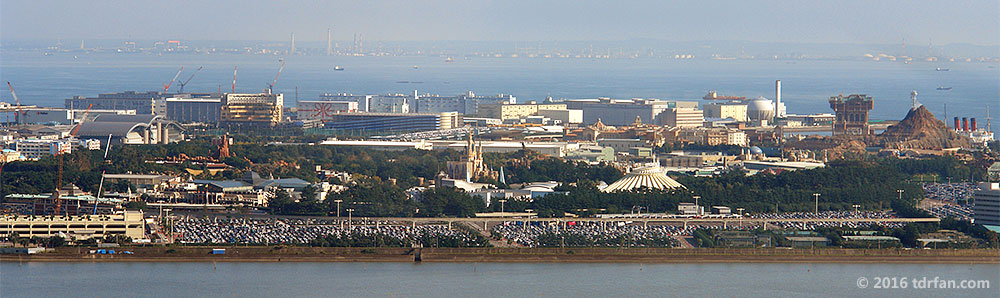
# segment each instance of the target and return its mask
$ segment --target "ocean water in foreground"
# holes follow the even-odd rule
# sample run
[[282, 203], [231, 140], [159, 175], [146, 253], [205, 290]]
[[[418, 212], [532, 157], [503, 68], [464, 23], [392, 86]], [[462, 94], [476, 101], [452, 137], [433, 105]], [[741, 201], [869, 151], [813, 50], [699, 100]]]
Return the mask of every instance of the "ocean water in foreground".
[[[2, 262], [0, 266], [0, 297], [342, 297], [742, 297], [755, 296], [778, 297], [946, 297], [996, 297], [1000, 283], [1000, 265], [924, 264], [620, 264], [556, 263], [258, 263], [251, 262], [187, 263], [136, 262], [118, 263], [54, 262]], [[989, 280], [989, 289], [917, 289], [914, 281], [925, 278], [929, 280]], [[875, 283], [882, 278], [896, 278], [896, 288], [878, 289]]]

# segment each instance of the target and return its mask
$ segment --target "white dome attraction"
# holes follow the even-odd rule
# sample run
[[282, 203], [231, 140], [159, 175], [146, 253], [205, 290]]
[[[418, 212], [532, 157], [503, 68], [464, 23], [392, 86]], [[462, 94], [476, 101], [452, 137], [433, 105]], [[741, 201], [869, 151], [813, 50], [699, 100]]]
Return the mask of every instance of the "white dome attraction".
[[658, 167], [649, 167], [634, 170], [621, 179], [601, 190], [605, 192], [627, 191], [644, 187], [652, 189], [669, 190], [681, 188], [685, 188], [684, 186], [667, 176]]

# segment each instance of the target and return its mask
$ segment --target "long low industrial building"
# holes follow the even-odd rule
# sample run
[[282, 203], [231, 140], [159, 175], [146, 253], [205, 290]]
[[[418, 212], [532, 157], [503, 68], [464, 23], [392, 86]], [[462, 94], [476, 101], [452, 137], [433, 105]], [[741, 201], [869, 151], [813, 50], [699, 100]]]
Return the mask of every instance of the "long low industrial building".
[[[349, 147], [356, 147], [377, 150], [404, 150], [408, 149], [429, 150], [443, 150], [450, 149], [458, 151], [466, 151], [467, 141], [378, 141], [356, 140], [338, 140], [332, 139], [317, 143], [321, 145]], [[568, 152], [575, 151], [580, 149], [580, 143], [554, 142], [513, 142], [491, 141], [476, 142], [482, 145], [483, 152], [496, 153], [509, 153], [524, 149], [531, 150], [543, 154], [560, 157], [566, 156]]]
[[[72, 110], [63, 108], [41, 107], [35, 107], [31, 108], [25, 108], [20, 110], [20, 117], [16, 120], [22, 124], [57, 124], [68, 125], [83, 121], [88, 121], [100, 115], [136, 115], [136, 110], [103, 110], [80, 108]], [[85, 120], [84, 117], [91, 118]]]
[[221, 95], [213, 95], [215, 96], [197, 97], [173, 97], [164, 99], [165, 111], [165, 115], [171, 120], [183, 123], [220, 123], [222, 102]]
[[335, 113], [323, 118], [327, 128], [337, 130], [383, 132], [390, 131], [420, 131], [443, 130], [459, 127], [462, 125], [461, 118], [457, 112], [447, 112], [445, 113]]
[[377, 150], [388, 150], [390, 151], [412, 149], [425, 150], [433, 150], [433, 145], [425, 141], [377, 141], [355, 140], [327, 140], [319, 143], [320, 145], [324, 145], [344, 147], [353, 147]]
[[[531, 150], [539, 153], [557, 157], [562, 157], [566, 156], [567, 152], [572, 151], [579, 150], [581, 144], [577, 143], [557, 142], [513, 142], [491, 141], [477, 142], [481, 144], [483, 152], [492, 153], [506, 153], [515, 152], [524, 149]], [[450, 142], [438, 141], [434, 141], [434, 149], [452, 149], [458, 151], [464, 151], [466, 146], [465, 141], [454, 141]]]
[[778, 169], [792, 171], [796, 170], [811, 169], [825, 167], [825, 164], [821, 163], [805, 162], [782, 162], [760, 161], [743, 161], [743, 167], [749, 170], [757, 170], [757, 171], [769, 169]]

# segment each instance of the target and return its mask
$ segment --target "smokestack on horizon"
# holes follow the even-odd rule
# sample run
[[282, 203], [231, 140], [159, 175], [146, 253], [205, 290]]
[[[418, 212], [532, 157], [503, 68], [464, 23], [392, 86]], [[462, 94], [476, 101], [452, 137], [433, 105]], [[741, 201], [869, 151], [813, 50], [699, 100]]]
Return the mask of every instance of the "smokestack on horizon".
[[780, 118], [784, 116], [782, 115], [781, 110], [781, 82], [780, 80], [776, 80], [775, 87], [775, 100], [776, 98], [775, 107], [775, 112], [776, 118]]
[[970, 127], [971, 131], [976, 131], [977, 129], [977, 123], [976, 118], [971, 118], [970, 123]]
[[967, 117], [963, 117], [962, 120], [962, 129], [963, 131], [967, 131], [969, 130], [968, 119]]
[[959, 117], [954, 117], [954, 130], [960, 130], [960, 121]]

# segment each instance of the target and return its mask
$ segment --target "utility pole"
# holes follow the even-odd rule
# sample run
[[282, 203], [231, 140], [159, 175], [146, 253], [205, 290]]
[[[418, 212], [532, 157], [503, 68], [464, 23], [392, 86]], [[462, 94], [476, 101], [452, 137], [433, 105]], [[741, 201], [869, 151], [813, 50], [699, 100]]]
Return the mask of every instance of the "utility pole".
[[902, 200], [902, 193], [905, 191], [901, 189], [898, 189], [897, 191], [899, 195], [899, 200]]
[[501, 209], [500, 216], [502, 220], [504, 217], [504, 204], [506, 201], [506, 199], [501, 199], [497, 201], [501, 203]]
[[742, 221], [744, 208], [737, 208], [737, 210], [739, 217], [739, 226], [742, 227]]
[[818, 199], [821, 194], [819, 193], [814, 193], [815, 202], [815, 206], [814, 213], [818, 214]]
[[337, 204], [337, 208], [336, 215], [339, 220], [340, 216], [340, 204], [344, 201], [340, 199], [335, 200], [333, 201]]

